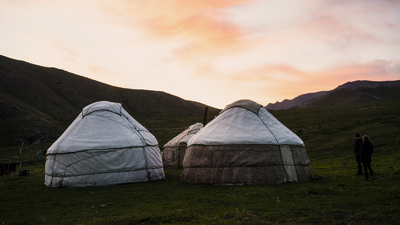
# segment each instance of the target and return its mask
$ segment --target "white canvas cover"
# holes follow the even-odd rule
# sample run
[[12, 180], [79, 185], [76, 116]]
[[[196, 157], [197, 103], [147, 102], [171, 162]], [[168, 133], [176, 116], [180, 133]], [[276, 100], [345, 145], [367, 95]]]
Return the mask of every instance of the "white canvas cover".
[[104, 101], [100, 101], [87, 106], [83, 110], [57, 141], [53, 143], [47, 152], [45, 171], [45, 185], [53, 187], [63, 186], [68, 187], [101, 186], [123, 183], [140, 182], [151, 180], [159, 179], [164, 177], [161, 155], [156, 138], [144, 127], [128, 114], [122, 107], [120, 103], [116, 103]]
[[172, 166], [178, 168], [182, 167], [182, 165], [187, 146], [187, 142], [202, 128], [203, 128], [203, 124], [201, 123], [197, 123], [190, 126], [185, 130], [176, 136], [164, 145], [162, 154], [163, 164], [165, 166]]
[[207, 129], [203, 129], [188, 142], [188, 146], [196, 144], [199, 145], [216, 145], [239, 144], [263, 144], [286, 145], [297, 145], [304, 146], [303, 141], [289, 129], [279, 121], [262, 106], [250, 100], [240, 100], [229, 105], [213, 120], [207, 124]]
[[185, 130], [176, 136], [164, 145], [164, 148], [171, 147], [176, 147], [181, 143], [187, 143], [191, 137], [192, 138], [196, 133], [198, 133], [201, 128], [203, 128], [203, 124], [201, 123], [197, 123], [190, 126]]
[[262, 106], [250, 100], [239, 100], [225, 107], [217, 117], [209, 123], [188, 141], [188, 146], [183, 163], [183, 179], [188, 182], [199, 183], [215, 183], [219, 184], [232, 183], [276, 184], [286, 182], [298, 182], [310, 180], [312, 176], [310, 164], [303, 141], [289, 129], [280, 122]]

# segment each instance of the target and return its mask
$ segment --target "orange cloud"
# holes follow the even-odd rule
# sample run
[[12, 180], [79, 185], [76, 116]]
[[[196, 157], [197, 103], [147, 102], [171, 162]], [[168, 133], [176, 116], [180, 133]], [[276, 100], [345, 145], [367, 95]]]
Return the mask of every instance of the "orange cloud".
[[173, 41], [180, 42], [180, 47], [174, 50], [173, 54], [184, 58], [191, 57], [200, 57], [203, 55], [212, 55], [225, 53], [243, 48], [242, 38], [245, 35], [240, 26], [229, 22], [229, 16], [223, 9], [252, 0], [220, 1], [209, 0], [205, 1], [188, 1], [176, 0], [174, 1], [129, 1], [119, 2], [115, 5], [107, 6], [106, 10], [123, 17], [129, 26], [142, 29], [145, 33], [146, 37], [159, 41]]
[[393, 62], [382, 60], [378, 60], [368, 63], [355, 63], [344, 65], [339, 66], [334, 68], [321, 71], [314, 72], [310, 74], [310, 78], [321, 81], [325, 80], [329, 85], [335, 83], [338, 85], [348, 81], [361, 80], [373, 80], [377, 81], [390, 80], [395, 80], [400, 78], [400, 69], [397, 62], [397, 64]]

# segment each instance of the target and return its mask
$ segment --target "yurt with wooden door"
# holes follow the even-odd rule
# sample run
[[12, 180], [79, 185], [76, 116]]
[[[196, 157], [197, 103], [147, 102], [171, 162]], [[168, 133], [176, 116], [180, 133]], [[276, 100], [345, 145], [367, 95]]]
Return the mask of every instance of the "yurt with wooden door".
[[47, 151], [47, 155], [45, 169], [45, 185], [51, 187], [72, 187], [101, 186], [125, 183], [140, 182], [159, 179], [163, 178], [164, 176], [161, 154], [156, 138], [144, 127], [127, 113], [122, 107], [120, 103], [116, 103], [104, 101], [100, 101], [87, 106], [82, 111], [62, 135], [51, 146]]
[[280, 122], [261, 105], [250, 100], [239, 100], [225, 107], [216, 118], [209, 123], [189, 140], [183, 163], [183, 178], [185, 182], [208, 184], [278, 184], [286, 182], [300, 182], [309, 181], [312, 177], [310, 164], [303, 141], [289, 129]]
[[197, 123], [192, 125], [172, 139], [164, 145], [162, 153], [163, 165], [177, 168], [181, 168], [183, 163], [183, 161], [187, 146], [187, 143], [191, 137], [193, 137], [202, 127], [203, 129], [203, 124], [201, 123]]

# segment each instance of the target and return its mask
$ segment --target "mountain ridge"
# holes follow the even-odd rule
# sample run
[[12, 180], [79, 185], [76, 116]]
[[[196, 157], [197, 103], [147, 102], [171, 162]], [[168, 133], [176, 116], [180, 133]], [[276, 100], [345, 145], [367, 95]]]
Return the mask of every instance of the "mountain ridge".
[[[400, 80], [390, 81], [379, 81], [357, 80], [358, 81], [347, 82], [329, 91], [322, 91], [300, 95], [290, 100], [286, 99], [281, 102], [270, 103], [264, 107], [268, 110], [278, 110], [295, 108], [302, 107], [307, 107], [327, 105], [349, 103], [361, 101], [393, 100], [400, 100]], [[331, 99], [333, 94], [337, 98], [345, 99], [344, 101]], [[343, 89], [351, 91], [343, 91]], [[385, 92], [390, 92], [386, 94]]]
[[[41, 143], [54, 141], [75, 118], [85, 106], [98, 101], [107, 101], [118, 102], [134, 117], [153, 114], [153, 117], [179, 115], [197, 115], [202, 118], [206, 105], [192, 101], [188, 101], [165, 92], [136, 89], [129, 89], [116, 87], [56, 68], [40, 66], [23, 61], [13, 59], [0, 55], [0, 127], [0, 143], [16, 144], [21, 142], [30, 143]], [[216, 113], [220, 110], [209, 106], [209, 113]]]

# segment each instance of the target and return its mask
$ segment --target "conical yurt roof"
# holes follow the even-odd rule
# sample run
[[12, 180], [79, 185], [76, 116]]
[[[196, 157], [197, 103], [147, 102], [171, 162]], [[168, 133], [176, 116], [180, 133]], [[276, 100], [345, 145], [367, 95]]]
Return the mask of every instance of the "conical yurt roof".
[[[75, 120], [55, 143], [48, 149], [47, 154], [68, 153], [97, 149], [106, 149], [147, 146], [156, 146], [158, 143], [155, 137], [144, 127], [126, 112], [119, 103], [105, 101], [101, 101], [92, 104], [85, 107]], [[93, 112], [97, 112], [95, 116], [91, 116]]]
[[289, 129], [280, 122], [260, 104], [250, 100], [240, 100], [226, 106], [215, 119], [208, 123], [206, 127], [198, 132], [194, 137], [189, 140], [188, 146], [195, 145], [231, 145], [235, 144], [240, 145], [244, 144], [277, 145], [293, 145], [304, 146], [303, 141]]
[[175, 147], [179, 145], [181, 143], [185, 143], [186, 145], [190, 138], [191, 138], [197, 133], [198, 133], [201, 128], [203, 128], [203, 124], [201, 123], [197, 123], [190, 126], [185, 130], [176, 136], [164, 145], [164, 148], [171, 147]]

